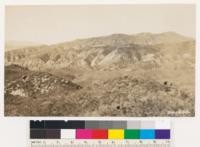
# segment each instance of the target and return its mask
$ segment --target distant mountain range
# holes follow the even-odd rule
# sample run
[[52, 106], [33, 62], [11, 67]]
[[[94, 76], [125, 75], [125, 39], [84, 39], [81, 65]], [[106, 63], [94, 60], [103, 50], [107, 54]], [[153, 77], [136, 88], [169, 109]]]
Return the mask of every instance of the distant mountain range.
[[[157, 66], [165, 64], [169, 61], [176, 59], [183, 60], [187, 60], [188, 64], [192, 65], [191, 61], [194, 54], [194, 50], [193, 50], [195, 42], [192, 38], [186, 37], [173, 32], [168, 32], [164, 33], [156, 34], [146, 33], [142, 33], [134, 35], [119, 34], [115, 34], [108, 36], [99, 37], [84, 39], [80, 39], [70, 42], [66, 42], [58, 44], [48, 46], [42, 45], [44, 46], [23, 47], [16, 50], [7, 51], [5, 54], [5, 61], [6, 65], [12, 64], [16, 64], [35, 70], [42, 69], [57, 68], [55, 69], [64, 68], [88, 68], [92, 69], [103, 68], [110, 68], [108, 67], [116, 68], [133, 64], [137, 64], [139, 63], [144, 64], [148, 63], [152, 66]], [[173, 54], [173, 57], [170, 55]]]
[[30, 47], [37, 46], [41, 45], [42, 44], [32, 42], [24, 41], [8, 41], [5, 43], [5, 47], [6, 51], [9, 51], [17, 49]]

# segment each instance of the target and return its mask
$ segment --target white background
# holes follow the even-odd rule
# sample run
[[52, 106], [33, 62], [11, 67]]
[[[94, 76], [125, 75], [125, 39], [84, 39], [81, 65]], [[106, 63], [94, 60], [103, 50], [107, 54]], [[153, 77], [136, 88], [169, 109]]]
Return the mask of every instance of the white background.
[[[200, 43], [199, 41], [200, 37], [199, 32], [199, 15], [200, 13], [198, 0], [0, 0], [0, 59], [0, 147], [27, 147], [28, 131], [28, 121], [31, 119], [67, 119], [67, 117], [63, 118], [59, 117], [49, 118], [45, 118], [39, 117], [41, 118], [31, 117], [33, 118], [25, 117], [4, 117], [4, 95], [3, 97], [4, 91], [4, 26], [4, 6], [9, 4], [10, 5], [17, 5], [34, 4], [38, 5], [43, 4], [48, 5], [53, 4], [51, 5], [58, 4], [127, 4], [156, 3], [154, 4], [163, 3], [168, 3], [166, 4], [173, 3], [196, 3], [197, 7], [196, 36], [197, 34], [196, 45], [196, 103], [196, 117], [190, 118], [168, 118], [172, 120], [173, 134], [173, 147], [200, 147], [200, 94], [199, 90], [200, 90], [199, 82], [200, 80], [198, 75], [200, 74], [199, 68], [200, 64], [199, 51], [198, 51]], [[113, 119], [134, 120], [134, 118], [100, 118], [103, 119]], [[164, 119], [162, 118], [149, 118], [144, 119]], [[81, 118], [84, 119], [99, 119], [97, 118]], [[82, 119], [80, 118], [69, 118], [72, 119]], [[141, 118], [136, 118], [139, 119]]]

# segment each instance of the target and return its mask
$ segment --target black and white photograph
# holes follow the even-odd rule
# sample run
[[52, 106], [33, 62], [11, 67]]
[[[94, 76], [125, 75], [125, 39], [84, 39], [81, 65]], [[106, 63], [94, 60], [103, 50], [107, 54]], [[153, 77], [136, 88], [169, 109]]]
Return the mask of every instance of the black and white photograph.
[[4, 66], [5, 70], [4, 99], [4, 110], [5, 116], [69, 116], [98, 117], [102, 116], [125, 117], [150, 117], [154, 116], [161, 117], [190, 117], [195, 116], [195, 41], [196, 36], [195, 5], [191, 4], [135, 4], [127, 5], [122, 5], [15, 5], [10, 5], [5, 7], [5, 45]]

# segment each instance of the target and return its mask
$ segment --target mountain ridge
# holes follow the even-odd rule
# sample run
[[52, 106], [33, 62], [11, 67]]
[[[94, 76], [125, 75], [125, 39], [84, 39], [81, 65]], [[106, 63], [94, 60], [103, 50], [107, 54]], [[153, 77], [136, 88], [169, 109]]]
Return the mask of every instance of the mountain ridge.
[[[97, 68], [100, 66], [116, 66], [116, 64], [131, 64], [139, 62], [154, 60], [154, 56], [158, 58], [156, 59], [163, 58], [163, 53], [160, 51], [166, 48], [165, 45], [170, 46], [173, 48], [181, 48], [175, 46], [183, 46], [180, 44], [190, 44], [195, 41], [190, 38], [186, 37], [173, 32], [168, 32], [166, 33], [155, 34], [149, 33], [140, 33], [136, 35], [118, 34], [114, 34], [107, 36], [90, 38], [86, 39], [77, 40], [70, 42], [47, 46], [42, 46], [25, 48], [6, 52], [5, 57], [6, 66], [13, 63], [33, 69], [58, 68], [72, 67]], [[158, 62], [155, 64], [159, 65]]]

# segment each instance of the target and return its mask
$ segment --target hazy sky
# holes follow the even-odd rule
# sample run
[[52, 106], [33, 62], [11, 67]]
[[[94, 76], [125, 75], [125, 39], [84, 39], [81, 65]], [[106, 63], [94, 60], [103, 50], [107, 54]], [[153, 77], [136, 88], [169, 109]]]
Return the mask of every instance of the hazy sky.
[[71, 6], [6, 6], [6, 40], [8, 41], [12, 40], [17, 41], [27, 41], [50, 44], [60, 42], [67, 41], [79, 38], [83, 38], [120, 33], [133, 34], [143, 32], [148, 32], [157, 33], [169, 31], [174, 31], [181, 34], [192, 37], [196, 36], [195, 35], [195, 5], [152, 5], [99, 5]]

